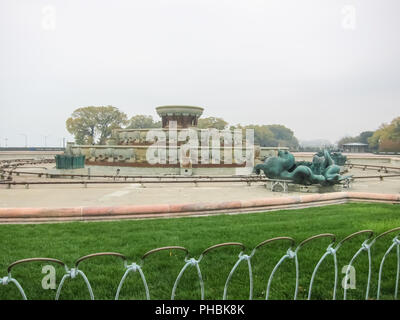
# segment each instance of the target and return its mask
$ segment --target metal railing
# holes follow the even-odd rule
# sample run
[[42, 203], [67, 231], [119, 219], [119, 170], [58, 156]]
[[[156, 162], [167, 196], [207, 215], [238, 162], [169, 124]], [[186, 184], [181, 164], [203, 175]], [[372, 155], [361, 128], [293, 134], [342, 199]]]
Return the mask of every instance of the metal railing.
[[[383, 275], [383, 267], [386, 259], [392, 250], [396, 249], [397, 260], [396, 267], [396, 278], [394, 282], [394, 298], [398, 299], [398, 294], [400, 275], [400, 226], [384, 232], [374, 237], [373, 230], [363, 230], [353, 233], [338, 241], [334, 234], [326, 233], [315, 235], [302, 241], [297, 246], [295, 240], [290, 237], [276, 237], [263, 241], [253, 248], [249, 254], [245, 254], [245, 248], [244, 244], [237, 242], [220, 243], [207, 248], [196, 258], [191, 256], [188, 249], [180, 246], [170, 246], [153, 249], [143, 254], [139, 262], [133, 262], [129, 264], [126, 256], [116, 252], [103, 252], [90, 254], [77, 259], [73, 267], [69, 268], [62, 260], [50, 258], [31, 258], [19, 260], [10, 264], [7, 269], [8, 275], [0, 279], [0, 284], [7, 285], [11, 283], [17, 287], [23, 300], [28, 298], [17, 279], [12, 276], [12, 269], [18, 265], [34, 262], [56, 263], [64, 267], [65, 272], [57, 289], [55, 299], [58, 300], [66, 280], [72, 280], [81, 275], [84, 280], [91, 299], [95, 299], [92, 287], [87, 276], [79, 267], [81, 262], [103, 256], [111, 256], [122, 260], [125, 271], [119, 283], [115, 296], [115, 300], [119, 300], [120, 292], [130, 272], [139, 272], [147, 299], [150, 300], [151, 294], [146, 280], [144, 262], [146, 258], [161, 251], [181, 251], [185, 252], [184, 263], [174, 283], [171, 293], [171, 300], [175, 299], [177, 289], [181, 279], [186, 270], [191, 267], [196, 269], [200, 286], [200, 296], [203, 301], [205, 295], [205, 287], [201, 270], [201, 262], [208, 253], [218, 248], [235, 247], [240, 249], [240, 253], [225, 282], [222, 299], [227, 299], [229, 286], [232, 277], [240, 264], [246, 261], [249, 275], [249, 300], [253, 299], [254, 278], [251, 261], [260, 249], [274, 243], [287, 243], [288, 247], [286, 252], [275, 265], [269, 276], [266, 286], [266, 301], [270, 298], [270, 290], [273, 279], [277, 271], [286, 260], [295, 262], [295, 287], [293, 299], [298, 299], [300, 268], [299, 270], [299, 250], [304, 251], [309, 244], [320, 239], [328, 239], [330, 242], [314, 267], [308, 287], [307, 300], [311, 299], [316, 276], [321, 264], [328, 256], [332, 256], [334, 263], [334, 283], [332, 299], [337, 299], [338, 281], [338, 270], [337, 255], [339, 250], [343, 251], [343, 244], [360, 236], [367, 238], [360, 245], [348, 263], [345, 275], [346, 281], [350, 270], [358, 256], [365, 252], [368, 257], [368, 267], [367, 284], [365, 290], [365, 299], [369, 299], [371, 291], [372, 267], [371, 268], [372, 254], [371, 248], [386, 235], [394, 235], [392, 242], [385, 252], [379, 264], [378, 281], [376, 294], [376, 299], [380, 299]], [[343, 299], [347, 300], [347, 286], [344, 286]]]

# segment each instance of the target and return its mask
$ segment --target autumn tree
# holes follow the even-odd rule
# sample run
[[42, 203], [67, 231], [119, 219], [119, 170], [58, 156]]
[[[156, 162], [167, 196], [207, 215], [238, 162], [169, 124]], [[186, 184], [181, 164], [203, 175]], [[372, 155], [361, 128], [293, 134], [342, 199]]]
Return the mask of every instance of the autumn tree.
[[97, 139], [97, 144], [105, 144], [106, 139], [110, 137], [113, 129], [121, 128], [121, 126], [127, 124], [127, 115], [119, 110], [118, 108], [110, 106], [101, 106], [97, 107], [93, 106], [77, 108], [72, 114], [70, 118], [67, 119], [66, 124], [67, 129], [75, 138], [76, 144], [95, 144]]
[[382, 124], [374, 133], [368, 140], [369, 145], [371, 149], [375, 150], [382, 149], [381, 151], [400, 151], [400, 117], [396, 117], [398, 118], [393, 119], [390, 124]]

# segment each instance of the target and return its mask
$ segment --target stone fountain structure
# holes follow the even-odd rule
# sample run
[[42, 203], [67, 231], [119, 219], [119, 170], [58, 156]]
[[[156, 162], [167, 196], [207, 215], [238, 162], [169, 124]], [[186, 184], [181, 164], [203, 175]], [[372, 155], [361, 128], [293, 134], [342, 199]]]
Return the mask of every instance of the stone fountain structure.
[[[77, 145], [73, 143], [67, 143], [66, 155], [85, 156], [85, 166], [104, 167], [103, 171], [115, 170], [117, 166], [127, 174], [172, 174], [193, 175], [250, 174], [252, 169], [247, 167], [245, 163], [237, 163], [233, 154], [235, 145], [225, 146], [224, 134], [234, 133], [229, 130], [219, 130], [213, 129], [213, 135], [219, 137], [219, 144], [215, 145], [207, 140], [206, 144], [201, 143], [209, 129], [197, 129], [198, 120], [204, 111], [203, 107], [175, 105], [171, 106], [162, 106], [155, 108], [162, 121], [162, 128], [154, 129], [114, 129], [111, 136], [104, 145]], [[284, 150], [288, 148], [261, 148], [257, 145], [251, 146], [254, 164], [261, 163], [264, 158], [278, 155], [278, 150]], [[148, 156], [150, 148], [154, 148], [157, 144], [155, 155], [160, 157], [158, 163], [149, 163]], [[240, 140], [243, 159], [249, 156], [250, 152], [244, 138]], [[198, 146], [186, 147], [194, 133], [197, 137], [199, 142]], [[199, 161], [192, 161], [192, 155], [195, 151], [199, 156]], [[234, 161], [228, 162], [224, 160], [228, 154]], [[209, 148], [209, 153], [203, 153], [205, 148]], [[171, 161], [176, 155], [178, 161]], [[211, 155], [220, 161], [214, 161]]]

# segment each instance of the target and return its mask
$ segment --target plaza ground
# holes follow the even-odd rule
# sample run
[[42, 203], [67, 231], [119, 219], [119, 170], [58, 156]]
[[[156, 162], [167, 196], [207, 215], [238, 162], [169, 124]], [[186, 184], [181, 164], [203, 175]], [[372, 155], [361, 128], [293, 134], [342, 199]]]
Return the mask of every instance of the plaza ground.
[[[28, 190], [23, 185], [13, 186], [9, 190], [4, 186], [0, 187], [0, 207], [4, 208], [11, 207], [60, 207], [93, 206], [138, 205], [211, 202], [220, 201], [249, 200], [270, 197], [284, 197], [292, 195], [304, 195], [304, 192], [273, 192], [262, 183], [252, 183], [250, 187], [245, 183], [212, 183], [200, 182], [196, 187], [193, 183], [165, 184], [159, 183], [142, 185], [135, 183], [113, 184], [101, 184], [89, 185], [85, 188], [81, 185], [30, 185]], [[360, 179], [355, 180], [348, 191], [400, 194], [400, 176], [398, 177], [389, 177], [382, 180], [378, 178]], [[400, 173], [400, 169], [386, 173], [368, 169], [364, 171], [360, 168], [352, 168], [344, 175], [363, 176], [375, 176]], [[42, 164], [35, 166], [18, 167], [17, 171], [45, 172], [54, 168], [54, 164]], [[383, 161], [379, 161], [379, 156], [363, 155], [376, 159], [368, 161], [362, 158], [352, 160], [353, 163], [357, 163], [392, 166], [397, 166]], [[17, 181], [27, 182], [39, 179], [35, 176], [21, 175], [12, 177]], [[31, 153], [15, 155], [17, 154], [0, 155], [0, 159], [11, 158], [32, 157]], [[34, 157], [53, 158], [52, 154], [46, 154], [34, 155]], [[298, 159], [308, 159], [311, 154], [298, 154]], [[70, 183], [71, 179], [52, 179], [52, 181], [66, 181]], [[44, 182], [47, 178], [40, 178]]]

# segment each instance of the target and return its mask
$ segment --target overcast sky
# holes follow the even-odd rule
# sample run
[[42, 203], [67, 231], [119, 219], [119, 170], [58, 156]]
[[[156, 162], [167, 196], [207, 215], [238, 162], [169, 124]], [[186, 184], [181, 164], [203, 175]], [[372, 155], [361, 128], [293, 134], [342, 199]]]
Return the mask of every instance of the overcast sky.
[[400, 115], [400, 0], [314, 0], [115, 0], [104, 1], [64, 0], [0, 0], [0, 145], [17, 146], [25, 146], [25, 133], [31, 146], [57, 146], [61, 146], [63, 137], [72, 140], [65, 127], [65, 121], [77, 107], [113, 105], [131, 116], [138, 114], [148, 114], [158, 118], [154, 107], [161, 105], [179, 104], [205, 107], [204, 116], [222, 117], [231, 124], [282, 124], [292, 129], [299, 140], [326, 139], [335, 142], [345, 135], [356, 135], [365, 130], [372, 130]]

